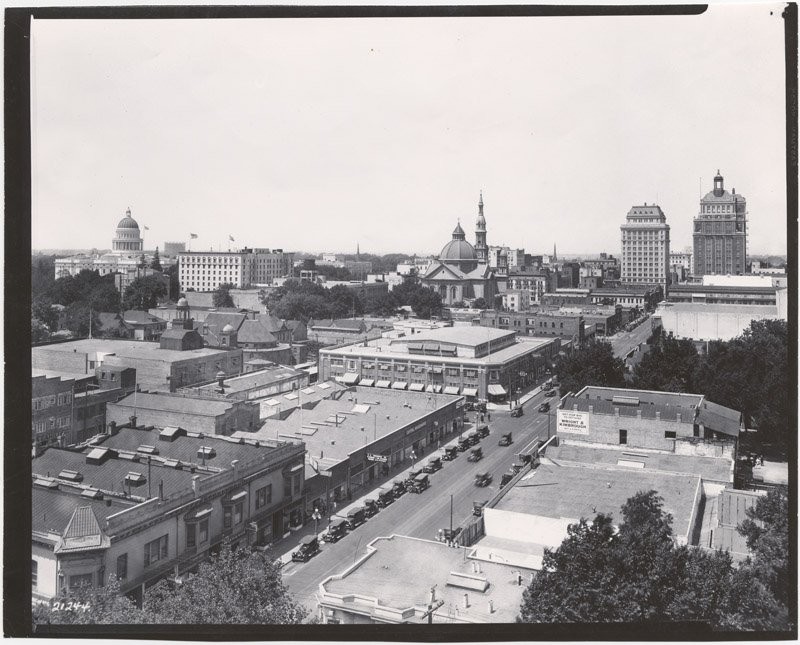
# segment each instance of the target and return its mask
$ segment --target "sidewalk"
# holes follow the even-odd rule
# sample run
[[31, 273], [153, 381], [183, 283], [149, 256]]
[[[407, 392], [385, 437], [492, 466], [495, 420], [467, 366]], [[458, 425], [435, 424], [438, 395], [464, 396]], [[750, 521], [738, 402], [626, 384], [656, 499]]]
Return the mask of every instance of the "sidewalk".
[[[545, 383], [536, 386], [532, 389], [521, 396], [519, 400], [519, 405], [522, 406], [542, 391], [542, 389]], [[492, 411], [508, 411], [514, 406], [509, 406], [509, 402], [508, 401], [501, 403], [487, 403], [487, 410]]]
[[[457, 445], [460, 437], [474, 429], [474, 424], [471, 420], [467, 419], [461, 434], [455, 436], [446, 443], [442, 444], [414, 462], [414, 465], [395, 472], [368, 492], [360, 493], [360, 496], [338, 507], [331, 517], [346, 517], [348, 511], [359, 506], [363, 506], [366, 499], [375, 499], [378, 490], [397, 479], [405, 479], [412, 468], [418, 468], [424, 465], [430, 457], [442, 452], [445, 448]], [[284, 566], [291, 561], [292, 552], [296, 550], [299, 543], [300, 538], [314, 534], [314, 521], [310, 521], [300, 529], [295, 531], [290, 535], [275, 542], [271, 546], [274, 552], [282, 554], [276, 558]], [[317, 536], [320, 541], [327, 529], [326, 516], [318, 522], [318, 531]], [[284, 551], [290, 543], [292, 546], [288, 551]]]

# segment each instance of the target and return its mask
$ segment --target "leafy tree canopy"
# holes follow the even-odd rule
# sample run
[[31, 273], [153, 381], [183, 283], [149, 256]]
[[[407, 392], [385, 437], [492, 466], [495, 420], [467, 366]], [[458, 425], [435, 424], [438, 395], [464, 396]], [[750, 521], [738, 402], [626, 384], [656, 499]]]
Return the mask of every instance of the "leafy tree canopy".
[[161, 271], [162, 267], [160, 260], [159, 250], [157, 246], [156, 248], [149, 268], [156, 270]]
[[146, 311], [157, 306], [159, 301], [167, 296], [168, 289], [161, 277], [157, 275], [150, 275], [138, 278], [126, 287], [123, 299], [123, 308], [126, 310], [139, 310]]
[[224, 283], [219, 285], [212, 295], [212, 305], [215, 307], [233, 307], [234, 303], [230, 291], [231, 289], [235, 288], [235, 285], [228, 283]]
[[557, 358], [555, 370], [560, 384], [560, 393], [562, 397], [571, 391], [577, 392], [584, 387], [590, 385], [610, 387], [626, 387], [624, 362], [620, 359], [615, 357], [610, 344], [600, 341], [591, 343], [585, 348], [579, 349], [566, 356]]

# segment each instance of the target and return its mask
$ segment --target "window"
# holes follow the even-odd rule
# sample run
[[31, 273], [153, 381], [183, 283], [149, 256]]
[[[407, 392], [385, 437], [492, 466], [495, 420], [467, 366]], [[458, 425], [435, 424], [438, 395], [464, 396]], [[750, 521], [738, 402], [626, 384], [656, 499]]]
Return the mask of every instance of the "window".
[[232, 528], [232, 508], [229, 506], [225, 506], [223, 510], [223, 528], [228, 529]]
[[208, 539], [209, 522], [206, 518], [206, 520], [202, 520], [199, 524], [199, 543], [205, 543]]
[[186, 544], [187, 548], [194, 548], [196, 545], [196, 525], [192, 523], [186, 524]]
[[144, 545], [144, 566], [147, 567], [163, 559], [166, 559], [168, 555], [168, 533], [159, 538]]
[[69, 576], [69, 581], [68, 585], [71, 590], [80, 587], [88, 587], [92, 586], [93, 578], [92, 573], [84, 574], [73, 575]]
[[32, 587], [35, 588], [37, 587], [38, 579], [38, 562], [32, 558], [31, 563], [31, 577]]
[[238, 524], [242, 522], [243, 510], [243, 504], [244, 503], [240, 502], [234, 505], [234, 524]]
[[256, 501], [255, 505], [257, 509], [261, 508], [272, 502], [272, 488], [271, 484], [261, 488], [256, 491]]
[[128, 556], [126, 552], [125, 554], [118, 556], [116, 566], [116, 576], [119, 581], [126, 580], [128, 571]]
[[622, 445], [626, 445], [627, 443], [627, 430], [623, 429], [619, 429], [619, 444]]
[[675, 439], [676, 437], [676, 431], [665, 431], [664, 435], [665, 439]]

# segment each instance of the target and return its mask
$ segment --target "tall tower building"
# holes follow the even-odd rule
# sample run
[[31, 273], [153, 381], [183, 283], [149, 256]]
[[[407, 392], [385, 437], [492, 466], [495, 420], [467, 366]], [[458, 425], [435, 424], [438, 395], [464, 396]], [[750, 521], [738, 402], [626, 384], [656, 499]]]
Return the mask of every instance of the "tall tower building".
[[479, 263], [486, 263], [488, 260], [488, 254], [489, 250], [486, 238], [486, 222], [483, 211], [484, 205], [481, 191], [478, 205], [479, 209], [479, 214], [476, 223], [476, 228], [475, 235], [476, 239], [475, 250]]
[[660, 284], [666, 297], [670, 271], [670, 245], [669, 228], [665, 215], [659, 206], [645, 204], [641, 206], [633, 206], [627, 215], [626, 223], [621, 226], [622, 243], [621, 283], [626, 284]]
[[694, 275], [721, 274], [744, 274], [746, 270], [747, 256], [746, 236], [747, 232], [747, 214], [745, 197], [736, 193], [734, 188], [730, 193], [724, 189], [724, 181], [718, 170], [714, 180], [713, 190], [705, 195], [700, 201], [700, 213], [694, 218], [693, 249]]

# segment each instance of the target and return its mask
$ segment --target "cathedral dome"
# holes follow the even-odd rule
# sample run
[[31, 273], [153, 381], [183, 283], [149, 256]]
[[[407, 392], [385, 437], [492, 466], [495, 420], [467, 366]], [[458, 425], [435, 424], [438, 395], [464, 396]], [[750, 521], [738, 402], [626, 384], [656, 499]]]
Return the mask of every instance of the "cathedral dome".
[[454, 230], [452, 235], [453, 239], [444, 246], [438, 258], [443, 262], [452, 261], [473, 261], [477, 259], [475, 248], [465, 238], [465, 234], [459, 222]]
[[120, 229], [134, 229], [139, 230], [139, 225], [131, 216], [130, 208], [126, 212], [126, 216], [118, 223], [117, 228]]

